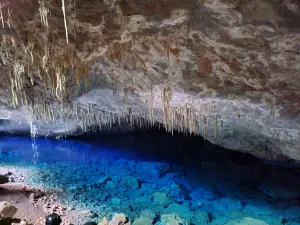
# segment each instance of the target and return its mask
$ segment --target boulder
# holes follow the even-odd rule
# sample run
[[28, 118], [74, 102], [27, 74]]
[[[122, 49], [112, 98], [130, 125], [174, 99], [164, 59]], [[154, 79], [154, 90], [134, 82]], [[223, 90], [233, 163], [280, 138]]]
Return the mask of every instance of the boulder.
[[269, 224], [261, 220], [256, 219], [251, 217], [246, 217], [238, 221], [236, 221], [232, 220], [225, 224], [226, 225], [269, 225]]
[[153, 195], [154, 202], [165, 207], [166, 207], [172, 203], [172, 200], [166, 195], [168, 194], [157, 192], [156, 191]]
[[125, 177], [121, 180], [120, 185], [126, 186], [131, 188], [134, 189], [138, 189], [139, 186], [138, 181], [135, 177], [131, 176], [127, 176]]
[[186, 221], [182, 218], [180, 217], [176, 214], [164, 214], [162, 215], [161, 216], [160, 221], [156, 224], [159, 225], [188, 225], [187, 221]]
[[109, 223], [109, 225], [130, 225], [130, 221], [129, 221], [128, 217], [127, 217], [122, 213], [120, 214], [116, 214]]
[[141, 217], [139, 218], [135, 220], [134, 219], [133, 225], [152, 225], [153, 223], [153, 219], [152, 219], [149, 217]]
[[0, 176], [0, 184], [4, 184], [9, 182], [9, 178], [7, 176], [1, 175]]
[[194, 224], [205, 225], [209, 224], [209, 216], [207, 212], [195, 211], [197, 212], [193, 212], [193, 214], [191, 218], [191, 222]]
[[165, 211], [170, 214], [174, 213], [179, 216], [183, 218], [187, 218], [185, 219], [190, 220], [192, 218], [193, 214], [190, 209], [188, 205], [186, 204], [181, 204], [173, 203], [169, 205]]
[[0, 202], [0, 218], [12, 218], [17, 212], [18, 211], [17, 208], [11, 205], [9, 204], [11, 203], [5, 202]]

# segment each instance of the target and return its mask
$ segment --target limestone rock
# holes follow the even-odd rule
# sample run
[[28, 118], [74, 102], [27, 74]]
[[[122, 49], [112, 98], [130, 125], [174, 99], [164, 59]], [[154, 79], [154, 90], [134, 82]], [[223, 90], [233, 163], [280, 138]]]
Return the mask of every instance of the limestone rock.
[[101, 222], [98, 223], [98, 225], [109, 225], [109, 222], [106, 217], [104, 217]]
[[130, 221], [129, 221], [128, 217], [127, 217], [122, 213], [120, 214], [116, 214], [109, 223], [109, 225], [130, 225]]
[[137, 179], [135, 177], [131, 176], [127, 176], [125, 177], [121, 180], [120, 185], [123, 185], [129, 187], [127, 188], [138, 189], [139, 185]]
[[[300, 119], [299, 36], [299, 28], [300, 3], [296, 0], [275, 1], [269, 0], [254, 1], [226, 0], [212, 0], [164, 1], [148, 0], [142, 3], [137, 0], [107, 1], [76, 1], [66, 6], [68, 14], [68, 30], [62, 23], [61, 12], [61, 6], [54, 1], [48, 2], [43, 11], [47, 15], [40, 15], [41, 7], [38, 0], [29, 4], [20, 0], [16, 0], [4, 9], [13, 11], [9, 28], [1, 27], [1, 51], [7, 54], [1, 54], [0, 113], [1, 123], [0, 132], [30, 132], [29, 120], [36, 125], [36, 135], [62, 137], [69, 134], [81, 134], [100, 124], [103, 132], [131, 131], [136, 129], [128, 123], [128, 116], [131, 122], [140, 125], [137, 118], [141, 115], [153, 125], [157, 122], [181, 131], [188, 129], [193, 133], [202, 134], [207, 140], [226, 148], [247, 152], [261, 158], [282, 160], [288, 162], [290, 159], [300, 161]], [[63, 110], [57, 109], [58, 102], [70, 102]], [[115, 118], [120, 118], [120, 127], [110, 126]], [[150, 168], [149, 179], [154, 179], [158, 174]], [[55, 41], [48, 37], [50, 33], [56, 33]], [[56, 117], [52, 112], [65, 111]], [[54, 77], [43, 76], [40, 74], [53, 74]], [[208, 126], [198, 127], [204, 121]], [[105, 116], [98, 116], [100, 111]], [[58, 89], [56, 82], [61, 84]], [[182, 113], [189, 111], [188, 115]]]
[[11, 205], [9, 204], [11, 203], [5, 202], [0, 202], [0, 218], [10, 218], [15, 217], [13, 216], [17, 213], [18, 209], [15, 207]]
[[238, 221], [231, 221], [225, 224], [228, 225], [270, 225], [265, 222], [261, 220], [255, 219], [251, 217], [246, 217], [244, 218], [237, 222]]
[[135, 219], [133, 223], [133, 225], [152, 225], [153, 223], [153, 219], [152, 219], [149, 217], [141, 217], [136, 219]]
[[182, 225], [180, 224], [184, 225], [188, 225], [187, 221], [186, 221], [178, 216], [177, 214], [165, 214], [161, 215], [161, 218], [159, 223], [156, 224], [159, 225]]
[[154, 201], [156, 203], [165, 207], [166, 207], [172, 203], [172, 200], [166, 195], [168, 194], [157, 192], [156, 191], [153, 195]]
[[191, 222], [194, 224], [205, 225], [209, 224], [209, 217], [207, 212], [203, 212], [197, 211], [195, 212], [193, 212], [193, 214], [191, 218]]

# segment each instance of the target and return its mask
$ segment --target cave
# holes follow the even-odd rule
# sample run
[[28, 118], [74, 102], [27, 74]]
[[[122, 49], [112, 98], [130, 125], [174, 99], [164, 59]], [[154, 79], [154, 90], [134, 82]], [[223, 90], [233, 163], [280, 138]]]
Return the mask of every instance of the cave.
[[293, 0], [104, 0], [0, 0], [0, 225], [94, 225], [300, 225], [300, 32], [300, 1]]

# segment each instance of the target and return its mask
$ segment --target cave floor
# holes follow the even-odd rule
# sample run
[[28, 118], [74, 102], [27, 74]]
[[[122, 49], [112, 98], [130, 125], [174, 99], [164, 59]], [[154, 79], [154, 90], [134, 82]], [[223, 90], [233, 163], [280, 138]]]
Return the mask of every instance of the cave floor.
[[[108, 140], [100, 139], [94, 143], [75, 140], [32, 139], [28, 137], [2, 136], [0, 140], [0, 175], [7, 171], [7, 167], [14, 168], [13, 174], [18, 173], [19, 169], [23, 171], [24, 177], [18, 177], [11, 181], [53, 191], [59, 196], [61, 202], [67, 207], [82, 210], [92, 210], [91, 220], [98, 221], [105, 216], [111, 218], [114, 213], [124, 213], [136, 224], [151, 224], [162, 225], [170, 223], [174, 220], [178, 223], [200, 225], [205, 224], [222, 225], [263, 224], [278, 225], [282, 224], [293, 225], [300, 224], [300, 190], [299, 169], [289, 169], [267, 164], [251, 156], [233, 152], [221, 152], [213, 147], [200, 150], [197, 154], [189, 152], [183, 152], [181, 156], [178, 151], [163, 153], [164, 157], [148, 156], [144, 150], [131, 149], [127, 146], [122, 149], [120, 140], [117, 148], [115, 144], [108, 144]], [[146, 149], [150, 148], [144, 138], [140, 140]], [[4, 194], [0, 193], [0, 200], [7, 200]], [[168, 142], [171, 147], [173, 142]]]

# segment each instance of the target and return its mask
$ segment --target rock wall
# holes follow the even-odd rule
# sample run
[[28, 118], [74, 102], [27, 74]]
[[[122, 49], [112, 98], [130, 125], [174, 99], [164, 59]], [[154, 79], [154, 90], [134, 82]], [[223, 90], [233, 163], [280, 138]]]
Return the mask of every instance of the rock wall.
[[0, 29], [1, 39], [1, 50], [0, 119], [14, 121], [0, 127], [2, 131], [30, 130], [37, 134], [49, 136], [60, 136], [66, 134], [81, 134], [95, 125], [108, 128], [123, 121], [139, 126], [152, 125], [159, 122], [166, 127], [168, 131], [177, 130], [199, 134], [214, 143], [228, 148], [249, 152], [260, 157], [284, 160], [291, 158], [299, 161], [300, 155], [298, 149], [300, 138], [299, 64], [300, 60], [300, 3], [295, 0], [201, 0], [175, 1], [137, 0], [72, 1], [66, 0], [63, 9], [60, 1], [30, 1], [26, 4], [19, 0], [11, 1], [7, 4], [1, 0], [1, 10], [3, 14], [3, 23]]

